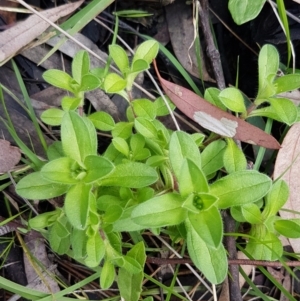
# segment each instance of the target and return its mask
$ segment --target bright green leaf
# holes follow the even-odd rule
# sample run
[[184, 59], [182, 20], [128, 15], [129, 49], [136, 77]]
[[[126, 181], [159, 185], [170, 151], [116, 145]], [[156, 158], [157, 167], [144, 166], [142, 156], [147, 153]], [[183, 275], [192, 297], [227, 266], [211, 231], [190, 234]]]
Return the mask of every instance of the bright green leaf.
[[210, 193], [220, 198], [217, 204], [219, 209], [224, 209], [228, 208], [232, 206], [239, 206], [244, 204], [256, 202], [267, 194], [270, 189], [272, 184], [271, 179], [267, 176], [253, 170], [244, 170], [246, 171], [241, 171], [230, 174], [220, 179], [213, 183], [210, 187]]
[[242, 150], [238, 147], [233, 139], [229, 138], [225, 140], [227, 140], [227, 144], [223, 155], [223, 160], [224, 166], [227, 172], [230, 173], [237, 171], [245, 170], [247, 166], [247, 161], [245, 156]]
[[90, 156], [85, 157], [84, 164], [86, 168], [86, 175], [83, 180], [86, 183], [91, 183], [101, 179], [102, 178], [106, 176], [111, 172], [113, 171], [114, 167], [114, 165], [107, 159], [103, 157], [90, 155]]
[[221, 169], [224, 165], [223, 157], [226, 146], [226, 143], [222, 140], [218, 140], [211, 143], [202, 151], [201, 156], [202, 165], [202, 169], [205, 174], [205, 175], [209, 175]]
[[140, 188], [148, 186], [154, 183], [158, 180], [158, 176], [155, 169], [145, 164], [136, 162], [130, 162], [126, 163], [117, 165], [113, 171], [105, 178], [101, 180], [101, 185], [106, 186], [116, 186], [134, 188]]
[[137, 132], [144, 136], [144, 137], [152, 139], [157, 137], [157, 131], [155, 127], [151, 121], [149, 119], [141, 117], [137, 117], [134, 122], [135, 130], [136, 128]]
[[148, 62], [146, 60], [142, 59], [136, 59], [138, 60], [134, 60], [131, 67], [131, 72], [134, 73], [138, 73], [142, 72], [146, 70], [150, 67]]
[[57, 159], [64, 156], [62, 145], [61, 141], [54, 141], [47, 149], [47, 156], [50, 161], [56, 159]]
[[66, 196], [64, 206], [65, 212], [69, 220], [73, 227], [80, 229], [85, 229], [87, 225], [89, 210], [89, 201], [91, 190], [91, 185], [86, 185], [82, 183], [78, 183], [77, 185], [71, 187]]
[[77, 163], [77, 162], [70, 158], [66, 157], [62, 157], [49, 162], [42, 167], [41, 172], [42, 177], [49, 181], [54, 183], [71, 184], [76, 184], [79, 180], [76, 178], [79, 172], [80, 168], [80, 167]]
[[262, 222], [262, 216], [259, 208], [256, 204], [252, 203], [251, 203], [241, 206], [241, 211], [244, 218], [248, 223], [254, 224], [258, 224]]
[[79, 50], [75, 55], [72, 62], [72, 75], [75, 80], [79, 83], [81, 83], [82, 77], [89, 72], [90, 64], [89, 54], [84, 50]]
[[127, 69], [128, 70], [129, 68], [129, 62], [128, 57], [125, 50], [120, 46], [115, 44], [111, 45], [109, 45], [109, 53], [112, 58], [119, 69], [122, 73], [124, 75]]
[[25, 198], [38, 200], [49, 199], [62, 195], [68, 191], [70, 185], [55, 184], [47, 180], [42, 177], [40, 172], [34, 172], [21, 179], [17, 184], [16, 188], [16, 192], [21, 196]]
[[201, 166], [201, 159], [200, 152], [197, 146], [194, 141], [189, 134], [179, 131], [172, 133], [169, 148], [169, 158], [174, 172], [177, 179], [179, 179], [183, 162], [187, 158], [194, 162], [196, 165]]
[[276, 89], [276, 94], [282, 93], [285, 92], [292, 91], [296, 89], [300, 88], [300, 74], [290, 74], [286, 75], [276, 78], [274, 82]]
[[62, 123], [61, 128], [61, 137], [64, 153], [69, 157], [79, 162], [83, 162], [84, 158], [89, 155], [97, 155], [97, 135], [94, 126], [91, 121], [87, 118], [83, 116], [79, 116], [76, 112], [70, 111], [65, 113]]
[[73, 93], [74, 93], [74, 89], [71, 86], [73, 79], [70, 75], [60, 70], [52, 69], [51, 69], [44, 72], [43, 75], [44, 80], [53, 86], [69, 91]]
[[112, 135], [115, 139], [115, 137], [119, 137], [124, 139], [128, 139], [131, 135], [132, 133], [133, 123], [131, 122], [118, 122], [115, 126], [113, 130], [112, 131]]
[[300, 236], [300, 220], [298, 219], [292, 219], [288, 220], [280, 219], [278, 220], [276, 220], [274, 224], [275, 230], [281, 234], [282, 235], [289, 238], [299, 238]]
[[100, 81], [95, 75], [89, 74], [85, 74], [82, 78], [79, 90], [82, 91], [90, 91], [95, 89], [99, 87], [100, 85]]
[[[158, 97], [154, 102], [154, 104], [156, 108], [156, 115], [158, 116], [162, 116], [169, 115], [170, 113], [168, 108], [167, 107], [165, 102], [162, 97]], [[173, 102], [170, 101], [169, 97], [165, 96], [164, 96], [166, 100], [169, 105], [170, 109], [173, 111], [176, 107]]]
[[196, 213], [188, 212], [188, 218], [190, 223], [194, 230], [201, 238], [205, 243], [214, 248], [218, 248], [221, 243], [223, 236], [223, 222], [219, 210], [213, 205], [209, 210], [203, 211], [198, 212], [200, 213]]
[[231, 87], [230, 87], [223, 90], [219, 93], [219, 98], [226, 107], [233, 112], [244, 113], [246, 112], [246, 109], [243, 96], [241, 92], [237, 88]]
[[264, 4], [266, 0], [257, 0], [253, 1], [245, 0], [229, 0], [228, 7], [233, 19], [234, 20], [236, 24], [240, 25], [256, 18], [262, 9]]
[[133, 105], [134, 113], [135, 113], [137, 117], [144, 117], [149, 119], [152, 120], [156, 117], [156, 109], [154, 103], [147, 99], [137, 99], [131, 102], [132, 107]]
[[107, 113], [102, 111], [98, 111], [88, 116], [88, 117], [92, 122], [97, 129], [104, 131], [110, 131], [114, 128], [115, 124], [114, 120], [111, 115], [110, 115]]
[[112, 142], [115, 148], [121, 153], [125, 156], [128, 157], [129, 155], [129, 147], [125, 139], [118, 137], [116, 137], [112, 139]]
[[212, 104], [216, 106], [225, 111], [226, 111], [226, 107], [219, 98], [220, 91], [218, 88], [212, 87], [208, 87], [210, 88], [205, 89], [204, 98], [205, 99]]
[[75, 110], [80, 104], [82, 100], [78, 97], [79, 98], [75, 97], [66, 96], [64, 97], [63, 97], [61, 101], [61, 105], [64, 111]]
[[208, 192], [208, 184], [205, 176], [199, 167], [192, 161], [188, 159], [184, 159], [180, 174], [178, 179], [179, 189], [180, 193], [183, 198], [187, 197], [190, 194], [194, 192], [196, 193], [199, 192]]
[[56, 126], [61, 125], [62, 119], [65, 112], [62, 110], [56, 108], [52, 108], [44, 111], [41, 115], [41, 120], [45, 123], [52, 126]]
[[105, 260], [101, 273], [100, 278], [100, 284], [101, 288], [105, 290], [110, 288], [111, 284], [112, 285], [115, 278], [115, 268], [113, 264], [108, 260]]
[[189, 254], [192, 260], [195, 265], [206, 277], [211, 283], [216, 284], [223, 282], [227, 275], [228, 265], [226, 252], [222, 243], [217, 249], [209, 246], [205, 243], [192, 226], [190, 222], [187, 219], [185, 223], [187, 230], [187, 245]]
[[95, 267], [99, 265], [104, 256], [105, 252], [105, 246], [103, 241], [99, 233], [94, 233], [96, 234], [88, 238], [86, 246], [87, 256], [84, 261], [87, 266], [91, 267]]
[[133, 61], [134, 62], [139, 59], [143, 59], [144, 60], [149, 64], [151, 64], [153, 59], [155, 58], [157, 54], [159, 49], [159, 45], [156, 41], [152, 40], [148, 40], [139, 45], [136, 51], [134, 56]]
[[125, 80], [117, 74], [113, 73], [109, 73], [105, 78], [104, 83], [104, 88], [107, 93], [116, 93], [121, 91], [125, 89], [127, 82], [126, 84], [126, 80]]
[[186, 218], [186, 210], [180, 206], [182, 206], [182, 199], [180, 195], [173, 193], [168, 193], [151, 199], [147, 201], [142, 203], [135, 208], [132, 213], [132, 218], [134, 222], [140, 225], [149, 227], [153, 227], [153, 228], [179, 224]]

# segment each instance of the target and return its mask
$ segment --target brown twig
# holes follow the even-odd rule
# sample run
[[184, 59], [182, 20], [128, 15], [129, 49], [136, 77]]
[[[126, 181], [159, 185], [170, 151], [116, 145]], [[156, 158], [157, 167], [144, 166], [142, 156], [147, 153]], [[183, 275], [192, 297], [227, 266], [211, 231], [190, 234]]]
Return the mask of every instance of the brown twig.
[[[244, 259], [228, 259], [228, 264], [231, 265], [250, 265], [257, 266], [270, 267], [279, 268], [285, 266], [293, 267], [297, 267], [300, 266], [300, 261], [287, 261], [283, 263], [278, 261], [255, 260]], [[193, 263], [191, 259], [187, 258], [165, 258], [151, 257], [147, 257], [146, 262], [149, 263], [157, 265], [163, 265], [168, 264], [172, 265], [177, 264], [187, 264]]]
[[225, 81], [219, 52], [215, 46], [209, 20], [209, 9], [208, 0], [200, 0], [198, 10], [200, 18], [199, 18], [201, 25], [203, 33], [207, 48], [207, 54], [211, 62], [216, 81], [219, 89], [222, 90], [226, 88]]

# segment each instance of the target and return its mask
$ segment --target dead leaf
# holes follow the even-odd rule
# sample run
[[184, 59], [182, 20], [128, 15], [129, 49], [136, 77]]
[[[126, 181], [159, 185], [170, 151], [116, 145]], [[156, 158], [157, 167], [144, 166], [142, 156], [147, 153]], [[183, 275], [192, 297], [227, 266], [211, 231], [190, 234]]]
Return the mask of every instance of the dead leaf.
[[194, 37], [194, 31], [192, 11], [191, 6], [186, 4], [185, 1], [177, 1], [171, 5], [170, 5], [165, 8], [166, 12], [166, 16], [168, 25], [169, 34], [173, 49], [177, 58], [181, 64], [189, 73], [198, 78], [201, 78], [205, 81], [215, 82], [208, 73], [205, 62], [204, 55], [202, 49], [200, 49], [201, 63], [201, 74], [199, 74], [199, 71], [195, 46], [193, 45]]
[[[49, 23], [43, 20], [37, 15], [32, 15], [24, 21], [18, 23], [14, 26], [0, 33], [0, 67], [6, 61], [13, 56], [24, 47], [33, 40], [39, 36], [50, 26]], [[42, 15], [48, 19], [53, 22], [57, 21], [58, 19], [67, 15], [71, 13], [80, 6], [84, 2], [81, 0], [77, 2], [71, 3], [41, 12]]]
[[19, 148], [17, 147], [11, 146], [9, 141], [0, 139], [0, 173], [5, 173], [13, 169], [20, 160], [21, 158], [21, 153]]
[[165, 92], [175, 105], [180, 110], [188, 117], [207, 129], [222, 136], [235, 138], [235, 139], [252, 144], [262, 146], [266, 148], [279, 149], [280, 145], [274, 137], [266, 133], [260, 129], [250, 124], [245, 121], [234, 116], [227, 112], [225, 112], [207, 101], [193, 92], [185, 88], [163, 79], [158, 72], [155, 60], [154, 62], [154, 66], [161, 84]]
[[[300, 123], [295, 123], [290, 129], [284, 139], [281, 148], [278, 153], [275, 164], [274, 171], [274, 180], [280, 177], [287, 182], [290, 192], [288, 200], [283, 208], [297, 212], [300, 212], [300, 187], [299, 183], [300, 171]], [[280, 216], [285, 219], [299, 218], [299, 214], [280, 210]], [[293, 249], [296, 253], [300, 252], [300, 239], [289, 239], [291, 245]]]

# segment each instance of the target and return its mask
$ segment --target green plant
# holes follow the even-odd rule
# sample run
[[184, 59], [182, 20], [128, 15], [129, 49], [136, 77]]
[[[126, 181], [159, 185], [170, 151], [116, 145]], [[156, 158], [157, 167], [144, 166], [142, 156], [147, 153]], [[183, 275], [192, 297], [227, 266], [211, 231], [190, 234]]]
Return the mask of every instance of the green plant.
[[[257, 171], [246, 169], [246, 158], [231, 137], [214, 141], [207, 145], [203, 134], [169, 130], [156, 118], [170, 113], [161, 96], [153, 102], [147, 99], [131, 99], [131, 89], [137, 75], [148, 68], [158, 52], [158, 44], [152, 40], [140, 44], [130, 64], [126, 52], [119, 46], [114, 44], [109, 47], [110, 55], [122, 75], [107, 72], [108, 68], [90, 70], [89, 57], [85, 51], [78, 52], [73, 60], [71, 76], [59, 70], [49, 70], [44, 73], [44, 79], [51, 84], [73, 93], [71, 97], [63, 97], [61, 105], [62, 109], [49, 109], [42, 114], [42, 120], [49, 125], [61, 127], [61, 141], [55, 142], [47, 148], [48, 160], [40, 170], [27, 175], [19, 181], [16, 188], [19, 195], [26, 198], [42, 200], [64, 195], [64, 206], [39, 215], [29, 220], [29, 226], [45, 235], [52, 249], [59, 254], [67, 254], [76, 260], [96, 270], [103, 260], [100, 276], [101, 288], [109, 288], [116, 278], [116, 266], [119, 270], [117, 279], [121, 296], [127, 301], [139, 300], [143, 276], [143, 268], [146, 257], [144, 244], [141, 240], [124, 255], [122, 251], [122, 232], [139, 232], [147, 228], [157, 234], [165, 227], [173, 228], [170, 237], [175, 242], [182, 239], [186, 240], [189, 254], [194, 263], [212, 283], [221, 283], [227, 275], [227, 255], [222, 243], [223, 233], [222, 210], [230, 209], [233, 217], [239, 222], [246, 221], [252, 225], [246, 249], [257, 259], [275, 260], [281, 257], [283, 250], [277, 234], [290, 235], [285, 229], [292, 223], [295, 227], [294, 236], [300, 237], [299, 220], [285, 221], [275, 215], [287, 199], [288, 189], [285, 183], [279, 180], [273, 183], [269, 177]], [[278, 99], [276, 94], [299, 86], [299, 76], [289, 75], [276, 78], [279, 61], [276, 49], [266, 45], [261, 52], [259, 62], [259, 91], [253, 107], [247, 111], [242, 93], [237, 88], [229, 88], [220, 92], [216, 89], [207, 90], [207, 98], [214, 101], [222, 108], [241, 113], [241, 117], [266, 116], [290, 124], [298, 119], [297, 109], [288, 99]], [[88, 116], [83, 113], [84, 91], [101, 88], [108, 93], [118, 93], [128, 100], [127, 121], [116, 123], [107, 112], [95, 112]], [[96, 130], [112, 132], [112, 141], [103, 154], [98, 155]], [[255, 108], [265, 102], [270, 105], [265, 108]]]

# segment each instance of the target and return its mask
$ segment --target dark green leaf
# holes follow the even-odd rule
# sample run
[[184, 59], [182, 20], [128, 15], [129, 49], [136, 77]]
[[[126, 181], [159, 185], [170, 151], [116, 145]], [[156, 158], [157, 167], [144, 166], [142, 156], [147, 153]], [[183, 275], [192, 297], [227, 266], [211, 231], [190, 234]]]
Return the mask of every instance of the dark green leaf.
[[49, 160], [52, 160], [57, 159], [64, 156], [62, 145], [61, 141], [54, 141], [47, 149], [47, 156]]

